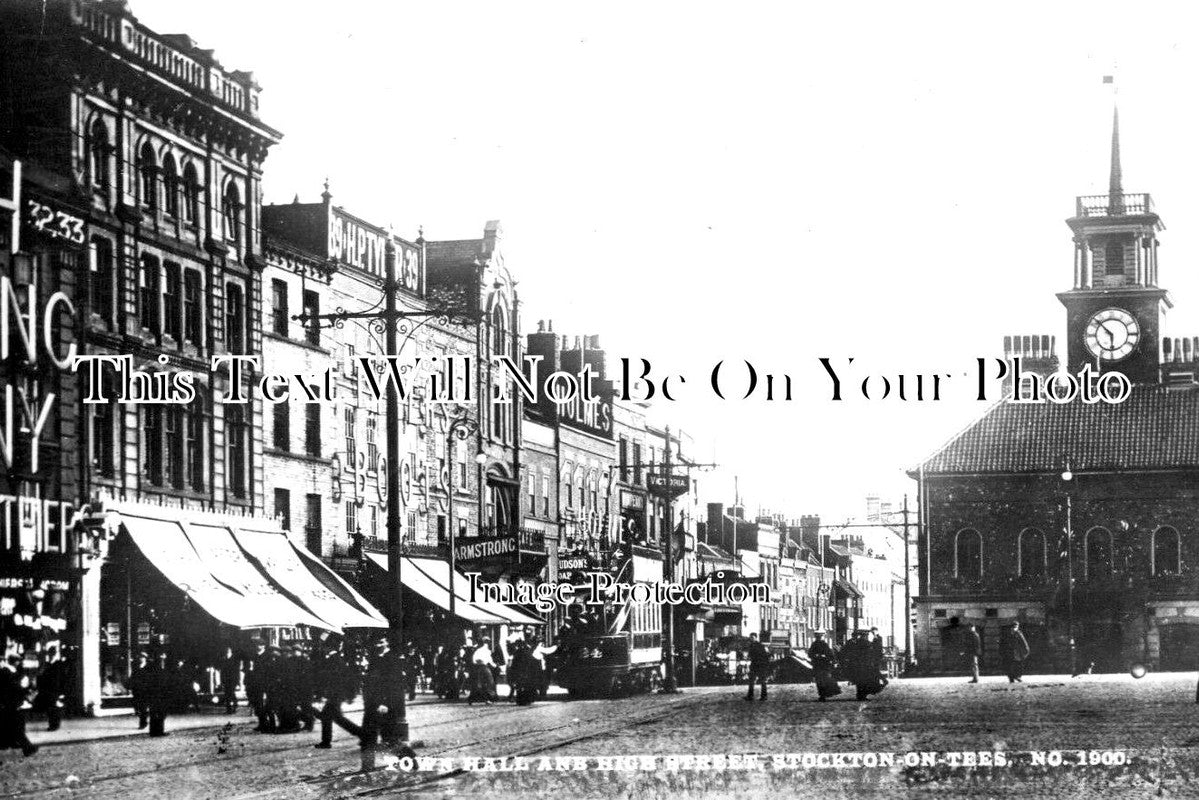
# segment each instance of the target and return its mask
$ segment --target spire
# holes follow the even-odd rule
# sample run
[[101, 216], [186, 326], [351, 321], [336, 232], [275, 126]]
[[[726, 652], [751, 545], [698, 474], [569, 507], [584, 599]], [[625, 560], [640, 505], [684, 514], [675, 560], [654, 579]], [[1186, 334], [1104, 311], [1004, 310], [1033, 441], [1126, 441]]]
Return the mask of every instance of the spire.
[[1113, 120], [1109, 185], [1109, 215], [1121, 214], [1125, 213], [1122, 183], [1122, 173], [1120, 155], [1118, 106], [1114, 106], [1113, 113]]

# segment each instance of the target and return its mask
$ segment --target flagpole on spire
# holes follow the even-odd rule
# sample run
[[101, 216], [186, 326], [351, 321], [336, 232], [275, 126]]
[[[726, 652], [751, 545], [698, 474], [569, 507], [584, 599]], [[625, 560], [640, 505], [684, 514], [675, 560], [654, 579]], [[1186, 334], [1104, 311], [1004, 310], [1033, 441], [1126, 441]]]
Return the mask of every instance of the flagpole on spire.
[[1103, 79], [1104, 84], [1112, 85], [1113, 111], [1112, 136], [1109, 181], [1108, 204], [1108, 215], [1120, 215], [1125, 213], [1125, 208], [1122, 184], [1122, 171], [1120, 153], [1118, 105], [1117, 101], [1118, 91], [1113, 75], [1106, 75]]

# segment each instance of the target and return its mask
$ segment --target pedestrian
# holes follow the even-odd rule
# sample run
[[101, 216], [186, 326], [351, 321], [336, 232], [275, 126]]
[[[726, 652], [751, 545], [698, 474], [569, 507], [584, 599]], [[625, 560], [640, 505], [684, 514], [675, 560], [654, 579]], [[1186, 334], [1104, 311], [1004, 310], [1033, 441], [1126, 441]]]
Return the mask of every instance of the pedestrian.
[[489, 705], [498, 699], [496, 693], [494, 675], [495, 665], [489, 640], [484, 638], [471, 655], [471, 690], [467, 703], [483, 702]]
[[1030, 654], [1030, 648], [1026, 638], [1020, 628], [1019, 622], [1013, 622], [1011, 626], [1006, 630], [1000, 645], [1000, 651], [1005, 673], [1009, 679], [1009, 683], [1022, 682], [1024, 663]]
[[282, 653], [268, 687], [268, 692], [277, 716], [276, 733], [291, 733], [300, 730], [302, 717], [301, 708], [303, 703], [304, 667], [302, 663], [302, 650], [297, 643]]
[[546, 657], [553, 656], [556, 652], [559, 646], [546, 647], [535, 634], [531, 640], [532, 647], [531, 654], [536, 663], [538, 692], [540, 699], [547, 699], [551, 679], [552, 665]]
[[519, 705], [531, 705], [540, 693], [540, 681], [538, 664], [532, 655], [531, 649], [525, 641], [516, 641], [511, 646], [511, 658], [508, 678], [514, 692], [514, 700]]
[[139, 723], [139, 730], [145, 729], [148, 724], [148, 704], [146, 690], [146, 684], [147, 674], [150, 668], [148, 654], [143, 651], [138, 654], [138, 663], [131, 673], [127, 685], [132, 697], [133, 707]]
[[875, 665], [881, 674], [887, 674], [885, 651], [882, 638], [877, 627], [872, 627], [869, 632], [868, 641], [869, 639], [872, 649], [872, 656]]
[[322, 636], [321, 649], [314, 653], [313, 664], [314, 690], [322, 705], [319, 715], [321, 722], [321, 739], [315, 748], [328, 749], [332, 747], [333, 724], [335, 723], [356, 737], [361, 738], [362, 728], [352, 723], [343, 715], [342, 704], [358, 694], [360, 682], [358, 672], [348, 662], [339, 644], [329, 641], [327, 632]]
[[277, 665], [277, 660], [262, 640], [254, 640], [255, 652], [250, 663], [250, 668], [245, 679], [248, 702], [258, 719], [258, 726], [255, 730], [261, 732], [273, 732], [276, 726], [276, 719], [267, 694], [272, 675]]
[[980, 660], [982, 653], [982, 645], [981, 638], [974, 624], [968, 624], [965, 629], [962, 640], [963, 644], [962, 654], [965, 664], [972, 676], [969, 683], [978, 683], [980, 676]]
[[858, 630], [854, 632], [853, 638], [843, 648], [841, 655], [849, 680], [855, 684], [857, 701], [868, 701], [870, 695], [880, 692], [884, 685], [880, 679], [879, 666], [875, 653], [875, 648], [870, 639], [869, 631]]
[[241, 660], [236, 654], [232, 646], [228, 646], [225, 651], [225, 655], [219, 665], [222, 688], [222, 698], [227, 714], [234, 714], [238, 705], [237, 690], [241, 677]]
[[386, 636], [382, 636], [375, 642], [375, 652], [369, 661], [363, 681], [363, 694], [364, 706], [362, 732], [360, 742], [362, 749], [373, 748], [380, 740], [386, 745], [395, 745], [398, 741], [399, 730], [397, 722], [397, 711], [403, 699], [404, 688], [402, 674], [402, 665], [397, 653], [390, 648], [390, 643]]
[[10, 652], [0, 664], [0, 749], [20, 748], [25, 757], [35, 754], [38, 749], [27, 737], [25, 714], [23, 708], [28, 690], [28, 678], [19, 673], [20, 657], [14, 652]]
[[168, 735], [165, 729], [165, 719], [177, 696], [177, 688], [173, 679], [173, 673], [168, 667], [168, 657], [165, 652], [159, 654], [158, 658], [151, 663], [146, 672], [144, 685], [149, 723], [149, 736], [154, 737], [162, 737]]
[[759, 699], [763, 701], [767, 700], [767, 682], [770, 671], [770, 655], [768, 650], [758, 639], [757, 634], [751, 632], [748, 648], [748, 655], [750, 666], [748, 680], [748, 692], [745, 699], [749, 701], [753, 701], [753, 696], [755, 683], [760, 682], [761, 690]]
[[60, 728], [66, 685], [66, 665], [55, 646], [50, 646], [47, 650], [47, 662], [38, 678], [34, 709], [46, 713], [49, 731], [55, 731]]
[[814, 681], [820, 701], [826, 701], [828, 697], [834, 696], [841, 693], [841, 689], [833, 674], [835, 667], [835, 660], [832, 648], [824, 638], [824, 632], [817, 631], [813, 642], [808, 650], [814, 674]]

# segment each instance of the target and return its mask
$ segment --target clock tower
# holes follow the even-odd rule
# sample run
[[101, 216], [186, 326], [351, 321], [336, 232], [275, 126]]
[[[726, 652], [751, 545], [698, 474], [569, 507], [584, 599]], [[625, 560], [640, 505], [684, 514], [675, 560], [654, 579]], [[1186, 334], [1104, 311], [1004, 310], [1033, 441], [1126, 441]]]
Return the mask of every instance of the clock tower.
[[1066, 221], [1075, 235], [1074, 288], [1057, 295], [1067, 311], [1067, 370], [1075, 374], [1087, 364], [1102, 371], [1122, 371], [1134, 384], [1159, 381], [1160, 346], [1165, 314], [1172, 305], [1168, 292], [1158, 286], [1157, 233], [1165, 228], [1153, 208], [1150, 195], [1123, 193], [1119, 143], [1118, 109], [1114, 111], [1109, 188], [1107, 195], [1077, 197], [1075, 216]]

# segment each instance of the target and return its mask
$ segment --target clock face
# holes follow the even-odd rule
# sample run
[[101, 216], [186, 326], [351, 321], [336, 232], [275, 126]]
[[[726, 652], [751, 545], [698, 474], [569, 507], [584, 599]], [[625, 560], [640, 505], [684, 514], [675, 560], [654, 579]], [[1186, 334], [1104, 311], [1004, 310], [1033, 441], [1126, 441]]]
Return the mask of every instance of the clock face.
[[1139, 341], [1141, 333], [1138, 323], [1132, 315], [1122, 309], [1109, 308], [1098, 312], [1091, 317], [1085, 329], [1085, 342], [1087, 347], [1095, 357], [1108, 361], [1117, 361], [1123, 359], [1135, 349]]

